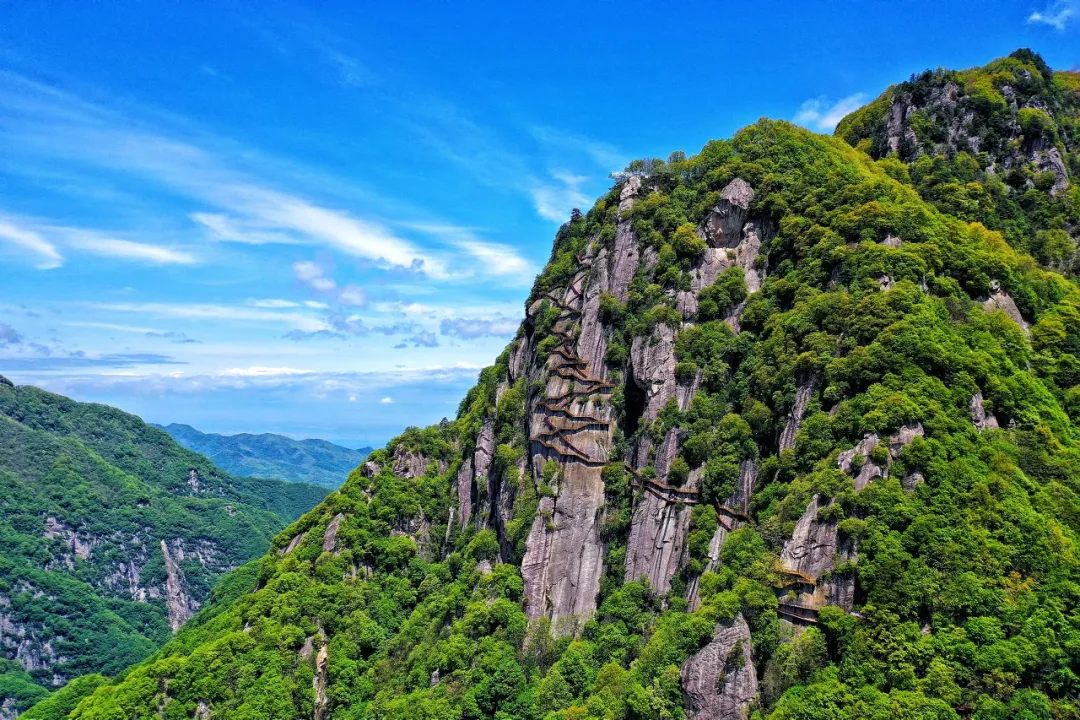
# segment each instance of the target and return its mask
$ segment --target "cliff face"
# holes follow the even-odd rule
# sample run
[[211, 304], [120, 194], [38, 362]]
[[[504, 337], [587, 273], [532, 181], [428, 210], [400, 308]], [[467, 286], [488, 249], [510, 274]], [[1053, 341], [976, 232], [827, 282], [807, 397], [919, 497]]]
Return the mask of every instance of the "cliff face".
[[[838, 140], [822, 138], [785, 124], [763, 121], [691, 158], [635, 162], [597, 204], [559, 229], [549, 263], [535, 283], [518, 336], [462, 401], [456, 418], [426, 429], [411, 428], [355, 471], [342, 489], [278, 536], [252, 587], [149, 662], [86, 701], [73, 717], [90, 718], [118, 707], [144, 713], [172, 702], [199, 716], [561, 718], [718, 717], [954, 717], [966, 707], [1003, 708], [1036, 700], [1067, 717], [1071, 688], [1052, 679], [1076, 664], [1065, 638], [1074, 633], [1080, 451], [1073, 359], [1080, 342], [1080, 292], [1058, 275], [1040, 270], [985, 228], [941, 213], [895, 175], [896, 162], [876, 162]], [[1053, 664], [1024, 654], [1036, 637]]]

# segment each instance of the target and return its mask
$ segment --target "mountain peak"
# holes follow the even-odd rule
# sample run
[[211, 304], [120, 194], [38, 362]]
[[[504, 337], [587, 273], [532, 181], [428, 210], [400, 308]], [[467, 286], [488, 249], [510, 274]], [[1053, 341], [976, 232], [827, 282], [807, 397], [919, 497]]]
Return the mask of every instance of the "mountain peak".
[[[762, 120], [689, 156], [635, 163], [595, 205], [560, 228], [515, 338], [462, 401], [456, 419], [405, 433], [371, 456], [336, 493], [277, 537], [253, 588], [112, 686], [98, 690], [71, 717], [150, 713], [167, 706], [202, 715], [290, 717], [636, 718], [957, 717], [978, 708], [987, 715], [1072, 713], [1072, 636], [1077, 633], [1080, 446], [1077, 351], [1080, 347], [1080, 292], [1073, 282], [1032, 262], [1008, 236], [925, 198], [910, 176], [939, 149], [919, 140], [914, 154], [889, 157], [892, 108], [964, 108], [986, 73], [940, 73], [892, 89], [837, 130], [876, 156], [785, 122]], [[1008, 72], [1019, 83], [1031, 58], [997, 60], [990, 87]], [[969, 141], [945, 135], [942, 151]]]

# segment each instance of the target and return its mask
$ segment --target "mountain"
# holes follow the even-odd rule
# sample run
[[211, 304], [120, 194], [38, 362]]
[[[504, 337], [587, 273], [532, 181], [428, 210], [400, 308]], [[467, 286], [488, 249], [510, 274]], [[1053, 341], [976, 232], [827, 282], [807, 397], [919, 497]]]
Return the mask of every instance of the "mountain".
[[1070, 177], [1080, 176], [1080, 71], [1053, 72], [1037, 54], [1021, 49], [986, 66], [963, 71], [929, 70], [890, 88], [871, 103], [841, 120], [835, 134], [878, 159], [893, 158], [884, 167], [901, 181], [914, 186], [921, 196], [941, 211], [1000, 232], [1013, 247], [1031, 255], [1045, 265], [1074, 276], [1080, 273], [1080, 260], [1074, 239], [1080, 230], [1080, 212]]
[[295, 440], [274, 433], [226, 435], [203, 433], [187, 425], [171, 424], [167, 426], [155, 425], [167, 432], [182, 446], [207, 456], [218, 466], [230, 473], [238, 475], [308, 483], [336, 490], [353, 469], [360, 465], [371, 452], [371, 447], [354, 450], [319, 439]]
[[[833, 719], [1074, 718], [1080, 711], [1080, 373], [1080, 287], [1023, 253], [1024, 236], [1010, 237], [927, 199], [912, 174], [921, 157], [872, 156], [837, 137], [823, 137], [784, 122], [762, 120], [690, 157], [635, 161], [588, 213], [575, 212], [559, 231], [514, 340], [462, 400], [455, 419], [406, 431], [370, 457], [340, 489], [273, 539], [272, 551], [151, 658], [86, 696], [69, 717], [327, 718], [590, 718]], [[1073, 133], [1057, 118], [1068, 185], [991, 185], [1009, 201], [1038, 192], [1075, 210], [1080, 192], [1069, 178]], [[1014, 77], [987, 69], [989, 85], [1001, 94]]]
[[0, 717], [11, 717], [72, 677], [95, 673], [113, 675], [148, 656], [206, 601], [220, 575], [265, 553], [274, 534], [325, 497], [326, 490], [312, 486], [230, 476], [202, 456], [181, 447], [164, 432], [112, 407], [77, 402], [30, 386], [17, 386], [0, 376]]

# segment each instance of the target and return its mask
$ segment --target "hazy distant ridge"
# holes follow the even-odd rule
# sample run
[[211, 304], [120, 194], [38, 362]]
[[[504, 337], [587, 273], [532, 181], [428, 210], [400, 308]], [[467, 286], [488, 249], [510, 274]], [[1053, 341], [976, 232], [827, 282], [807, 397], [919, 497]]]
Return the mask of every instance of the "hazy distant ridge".
[[349, 473], [371, 453], [371, 448], [351, 449], [320, 439], [296, 440], [272, 433], [225, 435], [201, 432], [186, 424], [172, 424], [161, 427], [183, 446], [208, 456], [219, 466], [233, 474], [309, 483], [335, 489], [342, 484]]

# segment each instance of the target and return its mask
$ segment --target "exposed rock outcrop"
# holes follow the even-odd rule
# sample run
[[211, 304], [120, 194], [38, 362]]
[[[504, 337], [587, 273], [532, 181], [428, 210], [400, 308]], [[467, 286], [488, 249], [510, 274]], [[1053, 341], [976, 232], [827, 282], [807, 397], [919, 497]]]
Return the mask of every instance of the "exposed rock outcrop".
[[705, 220], [705, 233], [708, 244], [714, 248], [735, 248], [742, 239], [742, 230], [749, 217], [749, 209], [755, 193], [748, 183], [740, 178], [735, 178], [721, 191], [721, 200]]
[[325, 720], [329, 715], [329, 699], [327, 693], [329, 678], [328, 666], [329, 662], [329, 647], [324, 638], [321, 638], [322, 642], [317, 654], [315, 662], [315, 672], [313, 680], [313, 687], [315, 694], [313, 713], [313, 720]]
[[989, 312], [999, 309], [1017, 324], [1026, 335], [1030, 335], [1030, 324], [1024, 319], [1012, 297], [1007, 293], [1000, 289], [995, 289], [992, 295], [983, 302], [983, 309]]
[[744, 720], [749, 717], [750, 707], [757, 695], [758, 683], [753, 658], [750, 630], [740, 613], [733, 621], [719, 624], [710, 643], [685, 662], [681, 670], [685, 707], [688, 720]]
[[850, 574], [834, 575], [830, 581], [823, 581], [823, 576], [834, 571], [837, 557], [847, 562], [855, 560], [855, 550], [851, 543], [839, 544], [837, 522], [819, 519], [819, 511], [832, 505], [831, 501], [823, 507], [820, 503], [820, 498], [815, 495], [798, 521], [791, 539], [785, 544], [781, 554], [781, 564], [789, 573], [788, 587], [796, 596], [796, 601], [781, 605], [781, 615], [786, 619], [798, 619], [801, 614], [801, 608], [809, 608], [813, 611], [826, 604], [838, 605], [850, 611], [854, 596], [854, 579]]
[[186, 582], [181, 565], [184, 559], [183, 543], [177, 539], [167, 544], [165, 540], [160, 540], [160, 545], [166, 570], [166, 594], [165, 599], [168, 612], [170, 628], [175, 632], [191, 617], [198, 608], [198, 604], [188, 595]]
[[[598, 324], [598, 299], [601, 293], [624, 294], [637, 264], [636, 244], [627, 222], [619, 222], [615, 253], [609, 262], [604, 252], [582, 259], [592, 272], [575, 276], [564, 291], [550, 294], [551, 300], [563, 310], [553, 330], [558, 343], [540, 371], [545, 386], [541, 397], [530, 400], [528, 411], [531, 454], [530, 473], [540, 479], [545, 463], [552, 459], [560, 466], [553, 497], [543, 497], [527, 538], [522, 567], [528, 617], [550, 616], [559, 632], [572, 631], [573, 619], [591, 613], [595, 608], [603, 562], [603, 545], [599, 536], [598, 517], [605, 500], [601, 470], [608, 460], [613, 430], [612, 406], [607, 400], [613, 386], [604, 379], [602, 330]], [[620, 242], [628, 246], [620, 253]]]
[[979, 391], [972, 396], [970, 403], [970, 413], [974, 424], [977, 429], [981, 431], [988, 428], [995, 428], [999, 427], [998, 421], [994, 415], [986, 412], [984, 408], [983, 394]]
[[634, 382], [646, 393], [646, 402], [642, 421], [652, 423], [676, 391], [674, 344], [675, 331], [667, 325], [659, 325], [654, 332], [653, 338], [635, 337], [630, 352]]
[[[840, 453], [837, 459], [838, 467], [845, 472], [854, 475], [854, 486], [856, 491], [861, 490], [874, 479], [882, 477], [886, 471], [870, 460], [870, 455], [880, 442], [877, 434], [871, 433], [864, 436], [863, 440], [853, 448]], [[861, 460], [857, 472], [853, 473], [856, 456]]]
[[343, 513], [337, 513], [331, 520], [324, 533], [322, 548], [323, 552], [336, 552], [337, 548], [337, 534], [341, 524], [345, 517]]
[[394, 468], [394, 473], [399, 476], [405, 478], [412, 478], [421, 476], [426, 472], [428, 461], [422, 454], [408, 451], [403, 444], [399, 444], [395, 449], [393, 458]]
[[781, 451], [794, 448], [796, 436], [801, 426], [810, 399], [813, 393], [816, 382], [815, 377], [811, 376], [800, 381], [797, 386], [793, 404], [784, 428], [779, 439], [779, 447]]

